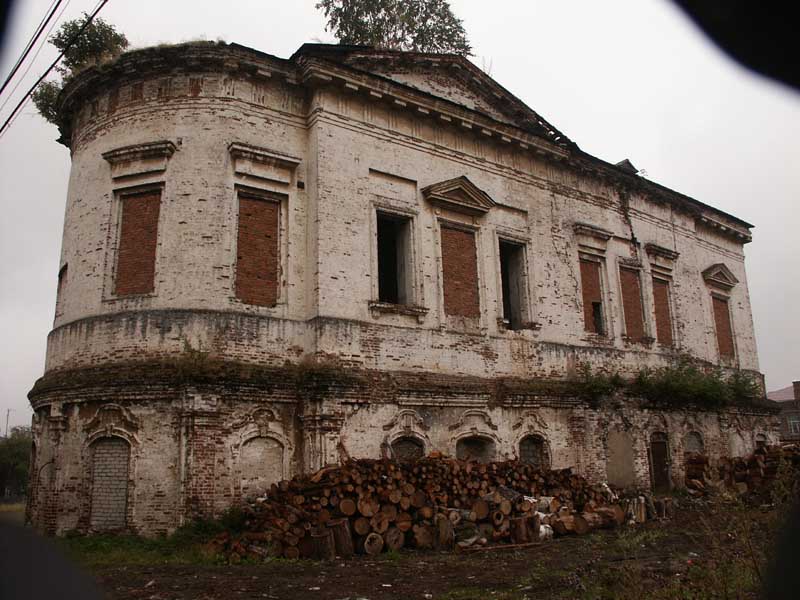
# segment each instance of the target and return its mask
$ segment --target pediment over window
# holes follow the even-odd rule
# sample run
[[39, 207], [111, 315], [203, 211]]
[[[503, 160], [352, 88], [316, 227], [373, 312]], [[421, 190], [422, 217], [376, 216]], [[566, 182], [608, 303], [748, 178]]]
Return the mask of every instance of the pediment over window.
[[465, 176], [455, 178], [441, 182], [422, 188], [422, 195], [431, 203], [450, 210], [470, 215], [484, 215], [496, 204], [489, 195], [475, 185]]
[[738, 283], [738, 279], [733, 274], [729, 268], [722, 263], [717, 263], [704, 270], [702, 273], [703, 279], [710, 285], [725, 290], [730, 290]]
[[169, 140], [131, 145], [105, 152], [101, 155], [111, 166], [111, 179], [118, 179], [126, 177], [156, 173], [166, 171], [167, 163], [176, 150], [175, 145]]

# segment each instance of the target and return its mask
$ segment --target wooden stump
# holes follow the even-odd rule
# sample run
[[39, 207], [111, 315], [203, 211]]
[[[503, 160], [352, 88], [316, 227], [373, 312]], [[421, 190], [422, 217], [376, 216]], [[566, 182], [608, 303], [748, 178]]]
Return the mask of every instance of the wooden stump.
[[343, 518], [329, 521], [327, 525], [333, 535], [336, 554], [344, 558], [352, 556], [354, 552], [353, 540], [348, 519]]
[[334, 560], [336, 556], [335, 544], [333, 532], [327, 528], [321, 528], [311, 532], [311, 537], [313, 548], [313, 557], [320, 560]]
[[454, 528], [452, 522], [444, 514], [437, 514], [434, 519], [434, 525], [436, 529], [435, 547], [438, 549], [443, 549], [448, 550], [453, 547], [455, 540]]
[[355, 502], [350, 498], [342, 498], [338, 504], [339, 511], [346, 516], [351, 516], [355, 514], [357, 507]]

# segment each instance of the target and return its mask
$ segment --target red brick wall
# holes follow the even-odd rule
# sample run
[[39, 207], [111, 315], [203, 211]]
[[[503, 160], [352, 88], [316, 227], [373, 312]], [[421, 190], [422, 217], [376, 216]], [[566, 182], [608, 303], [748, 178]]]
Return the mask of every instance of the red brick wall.
[[146, 294], [154, 291], [155, 265], [160, 205], [160, 191], [124, 196], [122, 200], [122, 216], [115, 283], [115, 295]]
[[653, 278], [653, 291], [655, 310], [657, 339], [659, 343], [671, 346], [673, 343], [671, 314], [669, 302], [669, 282], [662, 280]]
[[716, 332], [720, 356], [727, 357], [734, 357], [735, 354], [728, 301], [714, 296], [712, 299]]
[[472, 232], [446, 227], [441, 227], [441, 236], [444, 300], [445, 314], [467, 317], [478, 317], [480, 313], [477, 270], [477, 256], [475, 236]]
[[644, 336], [644, 329], [642, 299], [640, 284], [639, 272], [631, 269], [620, 268], [620, 276], [622, 292], [622, 297], [625, 321], [626, 335], [630, 340], [637, 341], [643, 340]]
[[580, 268], [585, 330], [594, 333], [605, 333], [596, 330], [593, 314], [592, 304], [596, 302], [602, 303], [602, 293], [600, 279], [600, 264], [596, 262], [587, 260], [580, 260]]
[[246, 303], [264, 306], [274, 306], [277, 302], [279, 286], [279, 201], [240, 195], [237, 253], [236, 296]]

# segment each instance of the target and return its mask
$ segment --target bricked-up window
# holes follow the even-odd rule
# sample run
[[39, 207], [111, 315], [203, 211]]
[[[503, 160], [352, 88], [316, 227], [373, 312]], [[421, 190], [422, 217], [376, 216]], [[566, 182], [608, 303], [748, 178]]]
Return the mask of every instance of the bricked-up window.
[[639, 272], [636, 270], [624, 268], [620, 268], [620, 276], [625, 324], [625, 331], [627, 338], [633, 341], [642, 341], [644, 338], [644, 331], [643, 310]]
[[539, 435], [532, 435], [524, 437], [520, 442], [520, 461], [530, 464], [538, 468], [549, 468], [550, 464], [550, 459], [546, 443], [543, 437]]
[[524, 289], [525, 259], [524, 248], [521, 244], [500, 240], [499, 247], [501, 274], [503, 308], [502, 319], [508, 328], [513, 330], [522, 329], [524, 320]]
[[391, 443], [392, 452], [395, 459], [402, 462], [412, 462], [423, 457], [424, 453], [424, 447], [421, 441], [413, 437], [405, 436], [396, 440]]
[[732, 358], [735, 354], [732, 329], [730, 319], [730, 314], [728, 300], [714, 296], [712, 298], [715, 324], [719, 353], [721, 357]]
[[411, 273], [411, 219], [401, 216], [387, 213], [377, 212], [378, 277], [379, 301], [394, 304], [413, 304]]
[[656, 333], [658, 342], [664, 345], [669, 346], [673, 345], [672, 325], [672, 321], [669, 298], [670, 290], [669, 282], [658, 278], [653, 278], [653, 292], [656, 322]]
[[115, 282], [115, 294], [121, 296], [153, 293], [155, 284], [155, 267], [161, 194], [160, 189], [136, 194], [126, 194], [121, 197], [122, 210]]
[[90, 522], [91, 528], [98, 531], [105, 530], [119, 530], [126, 526], [130, 448], [128, 442], [118, 437], [100, 438], [91, 445], [92, 459], [91, 473], [92, 482]]
[[280, 197], [254, 195], [239, 192], [239, 208], [236, 279], [236, 297], [246, 303], [263, 306], [274, 306], [278, 300], [280, 271], [279, 258], [279, 229]]
[[580, 259], [580, 267], [585, 329], [586, 331], [600, 335], [605, 335], [606, 331], [603, 306], [601, 282], [600, 276], [601, 270], [601, 263], [585, 259]]
[[477, 268], [477, 253], [475, 236], [474, 232], [449, 227], [441, 226], [442, 267], [443, 271], [444, 305], [445, 313], [449, 315], [467, 317], [478, 317], [480, 313]]

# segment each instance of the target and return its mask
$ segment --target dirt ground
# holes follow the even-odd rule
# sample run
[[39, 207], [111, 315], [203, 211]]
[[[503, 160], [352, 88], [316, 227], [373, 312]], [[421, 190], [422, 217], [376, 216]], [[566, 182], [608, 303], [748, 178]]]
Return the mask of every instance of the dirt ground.
[[[722, 573], [718, 559], [721, 545], [732, 545], [721, 554], [730, 553], [731, 563], [739, 551], [734, 534], [716, 523], [731, 523], [725, 512], [696, 514], [684, 513], [679, 522], [653, 522], [630, 529], [597, 532], [583, 537], [565, 537], [521, 550], [501, 549], [462, 554], [403, 551], [374, 558], [359, 557], [326, 563], [278, 560], [266, 564], [227, 566], [127, 566], [94, 568], [93, 572], [111, 599], [171, 600], [176, 599], [223, 600], [255, 598], [298, 600], [379, 599], [459, 600], [480, 599], [521, 600], [539, 598], [617, 599], [628, 598], [704, 598], [718, 596], [692, 592], [708, 584], [714, 573]], [[732, 598], [754, 598], [752, 581], [731, 582]]]

